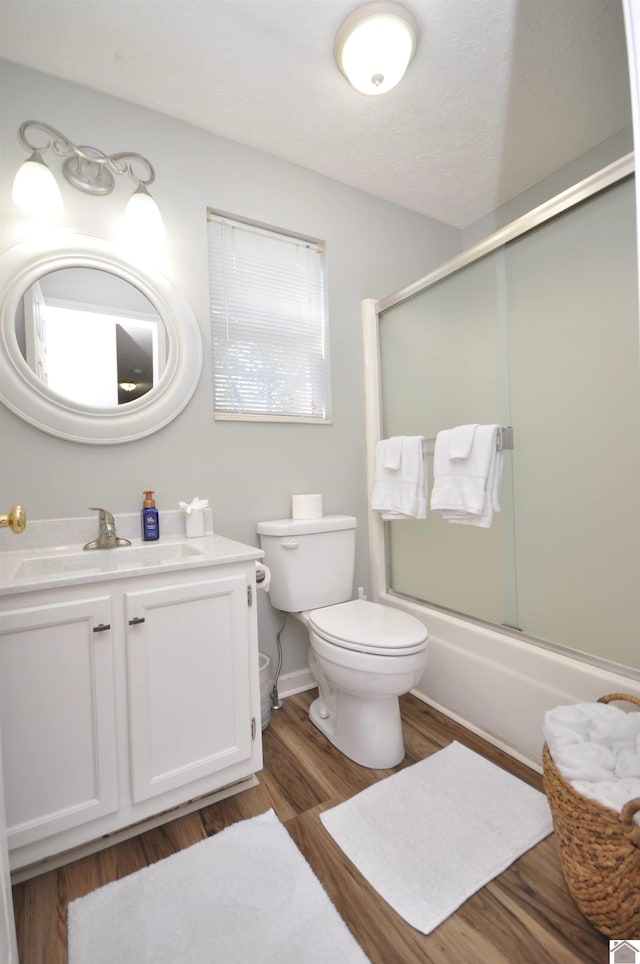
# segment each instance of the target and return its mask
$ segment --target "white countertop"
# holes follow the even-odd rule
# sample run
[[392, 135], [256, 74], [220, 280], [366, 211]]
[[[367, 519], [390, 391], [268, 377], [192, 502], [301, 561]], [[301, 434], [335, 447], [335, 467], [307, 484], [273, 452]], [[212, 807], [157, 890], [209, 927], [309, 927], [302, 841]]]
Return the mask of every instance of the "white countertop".
[[[44, 540], [32, 531], [31, 545], [21, 549], [13, 548], [0, 552], [0, 596], [24, 592], [91, 583], [142, 575], [259, 560], [265, 554], [259, 548], [234, 541], [218, 534], [209, 533], [197, 538], [187, 538], [174, 531], [166, 536], [154, 542], [145, 542], [128, 534], [126, 525], [120, 526], [116, 517], [118, 534], [131, 539], [131, 546], [121, 546], [109, 549], [82, 550], [84, 543], [71, 542], [57, 545], [37, 545]], [[63, 532], [70, 534], [71, 527], [58, 527], [57, 538]], [[94, 538], [96, 533], [90, 530], [87, 538]], [[78, 520], [51, 520], [74, 523]], [[48, 521], [47, 530], [55, 528]]]

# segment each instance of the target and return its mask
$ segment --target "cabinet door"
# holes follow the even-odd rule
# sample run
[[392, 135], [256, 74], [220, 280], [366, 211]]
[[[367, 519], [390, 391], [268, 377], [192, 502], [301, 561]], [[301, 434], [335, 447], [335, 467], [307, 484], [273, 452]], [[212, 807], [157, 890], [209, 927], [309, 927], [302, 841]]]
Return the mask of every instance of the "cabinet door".
[[0, 719], [8, 840], [11, 849], [37, 841], [118, 810], [113, 654], [110, 598], [104, 597], [17, 609], [2, 613], [0, 628]]
[[244, 575], [230, 575], [153, 590], [126, 593], [128, 688], [132, 791], [134, 803], [190, 783], [250, 757], [252, 741], [248, 635], [247, 586]]

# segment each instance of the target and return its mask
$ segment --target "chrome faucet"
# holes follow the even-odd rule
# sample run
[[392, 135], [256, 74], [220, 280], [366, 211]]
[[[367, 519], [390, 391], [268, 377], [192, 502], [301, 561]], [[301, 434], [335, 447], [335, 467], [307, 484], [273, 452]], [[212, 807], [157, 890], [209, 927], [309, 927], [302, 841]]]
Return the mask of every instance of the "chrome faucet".
[[111, 512], [102, 508], [96, 507], [88, 507], [93, 511], [98, 511], [99, 531], [98, 538], [84, 545], [84, 550], [112, 548], [119, 546], [131, 545], [130, 540], [118, 537], [116, 531], [114, 518]]

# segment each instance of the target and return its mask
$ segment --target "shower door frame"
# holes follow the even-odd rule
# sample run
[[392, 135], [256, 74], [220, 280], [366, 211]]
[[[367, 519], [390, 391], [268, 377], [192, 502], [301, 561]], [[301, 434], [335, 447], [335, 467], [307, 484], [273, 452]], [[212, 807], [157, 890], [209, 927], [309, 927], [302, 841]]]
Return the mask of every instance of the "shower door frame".
[[[414, 283], [379, 300], [366, 299], [361, 302], [363, 334], [366, 444], [370, 590], [373, 598], [381, 603], [401, 606], [424, 618], [425, 611], [445, 613], [504, 635], [617, 672], [622, 667], [604, 658], [581, 652], [498, 624], [487, 622], [467, 614], [393, 592], [389, 588], [388, 548], [385, 525], [379, 514], [371, 509], [374, 476], [376, 443], [382, 438], [382, 395], [379, 326], [382, 313], [421, 293], [442, 280], [557, 216], [635, 173], [634, 152], [621, 158], [527, 213], [459, 254]], [[640, 679], [640, 671], [623, 667], [632, 677]]]

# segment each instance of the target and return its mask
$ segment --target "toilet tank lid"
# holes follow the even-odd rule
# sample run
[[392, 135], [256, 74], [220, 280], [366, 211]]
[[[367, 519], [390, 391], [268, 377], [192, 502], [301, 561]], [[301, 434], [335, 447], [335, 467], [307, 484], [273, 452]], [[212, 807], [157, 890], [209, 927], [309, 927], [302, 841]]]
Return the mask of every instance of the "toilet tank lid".
[[258, 535], [289, 536], [330, 532], [356, 528], [357, 520], [354, 516], [342, 515], [329, 515], [313, 519], [285, 519], [260, 522], [256, 526]]

